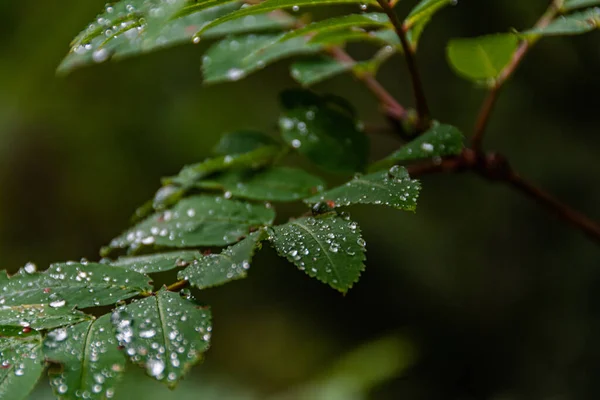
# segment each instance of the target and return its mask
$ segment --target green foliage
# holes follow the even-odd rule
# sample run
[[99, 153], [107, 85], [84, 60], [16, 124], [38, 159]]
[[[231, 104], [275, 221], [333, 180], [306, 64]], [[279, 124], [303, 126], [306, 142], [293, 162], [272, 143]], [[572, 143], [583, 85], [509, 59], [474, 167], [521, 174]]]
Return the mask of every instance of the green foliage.
[[114, 328], [111, 322], [111, 315], [107, 314], [96, 320], [83, 322], [66, 328], [62, 328], [49, 332], [44, 342], [44, 353], [47, 359], [65, 366], [61, 368], [50, 369], [49, 373], [51, 385], [58, 399], [73, 399], [78, 398], [101, 399], [114, 397], [115, 385], [121, 377], [125, 368], [125, 355], [119, 350]]
[[361, 171], [366, 167], [368, 154], [368, 140], [355, 119], [354, 112], [345, 105], [342, 106], [332, 98], [326, 98], [299, 91], [287, 91], [282, 94], [282, 102], [285, 109], [279, 121], [279, 125], [284, 140], [292, 147], [322, 168], [331, 172], [349, 173]]
[[442, 124], [435, 124], [434, 126], [389, 156], [373, 165], [370, 169], [373, 170], [388, 168], [397, 163], [407, 162], [456, 155], [460, 154], [464, 147], [464, 136], [457, 128], [450, 125]]
[[233, 280], [245, 278], [254, 252], [260, 248], [261, 243], [267, 236], [266, 231], [262, 229], [251, 234], [246, 238], [238, 243], [224, 250], [219, 254], [210, 254], [195, 262], [184, 270], [179, 273], [178, 278], [189, 281], [191, 285], [200, 289], [221, 285]]
[[343, 293], [347, 292], [358, 280], [361, 273], [364, 269], [365, 251], [365, 242], [361, 235], [358, 224], [347, 217], [335, 214], [328, 214], [321, 216], [295, 219], [285, 224], [272, 228], [270, 239], [278, 254], [286, 258], [309, 276], [329, 285]]
[[176, 293], [170, 292], [163, 289], [159, 291], [154, 295], [119, 308], [112, 314], [111, 318], [117, 332], [116, 337], [131, 361], [145, 368], [148, 375], [172, 387], [177, 383], [191, 366], [201, 361], [203, 353], [208, 349], [212, 330], [210, 311], [206, 308], [198, 305], [191, 299], [183, 297]]
[[0, 338], [0, 398], [8, 400], [21, 400], [26, 398], [34, 387], [42, 373], [44, 368], [43, 355], [41, 350], [42, 338], [40, 334], [34, 331], [29, 334], [15, 334], [8, 334], [5, 329]]
[[417, 6], [415, 6], [412, 10], [404, 22], [404, 26], [407, 31], [408, 38], [414, 48], [416, 48], [419, 40], [425, 28], [430, 21], [434, 14], [443, 8], [449, 5], [456, 4], [456, 0], [422, 0]]
[[410, 178], [406, 169], [396, 166], [387, 171], [383, 171], [367, 175], [358, 175], [346, 184], [305, 200], [306, 203], [313, 204], [324, 202], [331, 204], [335, 207], [342, 206], [347, 206], [355, 204], [367, 204], [384, 205], [407, 211], [415, 211], [420, 188], [419, 182]]
[[524, 35], [539, 36], [553, 36], [576, 35], [586, 33], [596, 29], [600, 26], [600, 9], [596, 8], [592, 8], [584, 11], [578, 12], [564, 16], [556, 20], [547, 26], [542, 28], [535, 28], [524, 32]]
[[447, 49], [447, 55], [450, 62], [455, 71], [463, 77], [473, 81], [483, 81], [494, 80], [498, 78], [503, 69], [507, 66], [518, 46], [518, 37], [513, 34], [498, 34], [465, 39], [455, 39], [449, 42]]
[[[245, 277], [255, 254], [268, 239], [275, 251], [305, 273], [345, 294], [358, 280], [365, 267], [366, 244], [357, 222], [336, 208], [359, 204], [382, 205], [405, 211], [415, 211], [421, 186], [400, 164], [453, 161], [466, 154], [463, 134], [454, 126], [435, 122], [419, 109], [418, 122], [401, 105], [392, 112], [391, 96], [374, 80], [379, 67], [392, 56], [405, 53], [419, 104], [418, 82], [413, 57], [423, 30], [438, 11], [456, 2], [449, 0], [421, 0], [404, 19], [395, 17], [393, 7], [375, 1], [353, 0], [268, 0], [246, 4], [229, 0], [131, 0], [111, 4], [74, 40], [58, 71], [68, 72], [77, 67], [217, 37], [225, 37], [210, 46], [203, 58], [202, 68], [205, 83], [239, 80], [285, 57], [300, 57], [291, 64], [291, 76], [305, 87], [349, 71], [376, 93], [387, 116], [394, 120], [403, 138], [415, 134], [409, 142], [368, 166], [370, 141], [354, 107], [342, 98], [299, 89], [285, 90], [281, 96], [282, 111], [277, 124], [280, 140], [263, 132], [243, 130], [224, 135], [213, 150], [215, 156], [184, 168], [175, 176], [164, 178], [156, 195], [136, 212], [137, 223], [115, 239], [101, 252], [104, 257], [119, 253], [117, 258], [103, 258], [99, 263], [83, 261], [54, 264], [41, 273], [30, 263], [13, 276], [0, 275], [0, 398], [14, 400], [26, 398], [46, 366], [50, 364], [50, 383], [59, 399], [100, 399], [113, 397], [115, 385], [125, 371], [127, 359], [142, 367], [150, 376], [173, 387], [208, 349], [212, 330], [210, 310], [193, 299], [188, 285], [199, 291]], [[600, 18], [596, 0], [566, 0], [560, 17], [550, 13], [547, 23], [519, 34], [500, 34], [450, 41], [446, 53], [453, 69], [471, 81], [497, 84], [514, 58], [520, 40], [532, 43], [541, 36], [580, 34], [597, 28]], [[394, 339], [378, 343], [374, 352], [395, 354], [377, 371], [364, 370], [358, 377], [349, 375], [368, 356], [360, 352], [342, 361], [332, 376], [352, 391], [403, 369], [412, 359], [405, 346]], [[301, 156], [323, 170], [355, 177], [327, 191], [325, 180], [293, 164], [287, 166], [288, 156]], [[351, 5], [355, 11], [312, 22], [307, 15], [297, 18], [283, 11], [327, 5]], [[358, 61], [347, 54], [343, 47], [352, 42], [374, 43], [377, 49], [364, 60]], [[296, 202], [306, 214], [278, 221], [272, 202]], [[146, 274], [165, 273], [180, 268], [178, 282], [157, 289]], [[377, 7], [377, 12], [366, 13], [368, 6]]]

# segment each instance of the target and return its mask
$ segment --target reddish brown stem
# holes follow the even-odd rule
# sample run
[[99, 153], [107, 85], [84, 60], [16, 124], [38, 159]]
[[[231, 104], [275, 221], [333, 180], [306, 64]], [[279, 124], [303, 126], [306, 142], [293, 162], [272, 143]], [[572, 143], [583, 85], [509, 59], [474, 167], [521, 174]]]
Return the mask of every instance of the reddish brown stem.
[[411, 78], [411, 82], [418, 116], [417, 125], [417, 130], [422, 131], [426, 130], [430, 123], [430, 114], [423, 86], [414, 51], [409, 42], [403, 24], [399, 19], [390, 3], [386, 0], [377, 0], [382, 9], [386, 14], [394, 27], [396, 33], [400, 40], [403, 49], [404, 55]]
[[524, 179], [516, 173], [513, 172], [508, 178], [507, 182], [513, 187], [532, 198], [539, 204], [543, 206], [555, 214], [561, 219], [572, 226], [580, 230], [595, 242], [600, 243], [600, 225], [591, 220], [586, 216], [564, 204], [543, 190]]
[[[481, 150], [484, 135], [495, 104], [500, 90], [506, 81], [512, 76], [531, 47], [535, 43], [535, 39], [527, 40], [526, 38], [519, 46], [515, 52], [509, 64], [503, 69], [490, 90], [482, 106], [476, 122], [473, 135], [471, 140], [473, 149], [477, 151]], [[553, 0], [548, 9], [535, 25], [535, 28], [543, 28], [549, 25], [559, 12], [563, 0]]]

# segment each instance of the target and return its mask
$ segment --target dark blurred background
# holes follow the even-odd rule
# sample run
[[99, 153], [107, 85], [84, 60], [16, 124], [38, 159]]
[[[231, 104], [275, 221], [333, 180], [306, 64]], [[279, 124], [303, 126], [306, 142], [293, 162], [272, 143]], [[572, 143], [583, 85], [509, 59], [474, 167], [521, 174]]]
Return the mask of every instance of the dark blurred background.
[[[517, 193], [468, 175], [426, 176], [417, 214], [362, 206], [349, 210], [361, 224], [368, 243], [368, 266], [360, 282], [344, 297], [277, 259], [267, 246], [254, 263], [248, 279], [195, 294], [202, 301], [213, 305], [214, 343], [205, 363], [195, 369], [175, 393], [140, 376], [133, 367], [116, 399], [138, 396], [148, 399], [301, 399], [592, 399], [600, 397], [600, 270], [600, 247]], [[152, 196], [162, 176], [176, 173], [182, 165], [204, 159], [223, 132], [253, 127], [275, 133], [278, 91], [295, 85], [288, 75], [286, 61], [237, 83], [203, 87], [200, 74], [201, 46], [183, 46], [121, 62], [79, 70], [64, 79], [53, 74], [71, 39], [104, 7], [104, 0], [63, 1], [1, 0], [0, 7], [0, 249], [2, 267], [13, 271], [30, 260], [42, 268], [50, 262], [81, 258], [98, 259], [97, 250], [128, 225], [133, 209]], [[500, 99], [485, 144], [508, 155], [517, 170], [595, 220], [600, 220], [599, 149], [600, 33], [544, 40], [532, 51]], [[444, 47], [449, 38], [530, 27], [547, 6], [548, 0], [465, 0], [439, 14], [424, 35], [418, 57], [434, 117], [469, 132], [484, 92], [454, 76], [445, 60]], [[349, 76], [342, 76], [314, 88], [348, 97], [367, 123], [384, 123], [373, 97]], [[395, 58], [381, 70], [380, 80], [406, 105], [412, 98], [403, 59]], [[382, 156], [401, 143], [392, 138], [374, 136], [373, 157]], [[44, 382], [31, 398], [50, 399], [50, 390]], [[305, 211], [299, 207], [283, 207], [284, 215]], [[403, 11], [416, 1], [401, 1]]]

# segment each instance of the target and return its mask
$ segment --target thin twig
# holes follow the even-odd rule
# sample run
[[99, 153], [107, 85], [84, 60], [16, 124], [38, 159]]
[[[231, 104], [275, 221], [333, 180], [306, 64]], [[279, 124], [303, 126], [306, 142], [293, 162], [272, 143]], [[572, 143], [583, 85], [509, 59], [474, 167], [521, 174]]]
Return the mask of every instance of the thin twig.
[[390, 3], [386, 0], [377, 0], [382, 9], [386, 14], [394, 27], [396, 33], [400, 40], [403, 50], [404, 55], [410, 75], [417, 113], [418, 113], [417, 128], [420, 132], [427, 129], [430, 123], [430, 113], [422, 83], [422, 81], [416, 61], [414, 50], [410, 45], [403, 24], [399, 19]]
[[592, 240], [600, 244], [600, 226], [583, 214], [571, 208], [549, 194], [521, 177], [521, 176], [514, 172], [509, 177], [507, 181], [511, 186], [532, 198], [539, 204], [545, 207], [567, 223], [583, 232]]
[[[500, 91], [506, 81], [512, 76], [531, 47], [535, 43], [536, 39], [525, 39], [519, 46], [515, 52], [509, 64], [502, 70], [484, 101], [477, 119], [471, 141], [473, 149], [477, 151], [481, 150], [483, 138], [496, 101]], [[538, 21], [535, 25], [535, 28], [543, 28], [549, 25], [560, 11], [563, 0], [553, 0], [547, 10]]]
[[[363, 82], [366, 86], [379, 100], [387, 115], [401, 121], [407, 117], [407, 111], [374, 77], [371, 73], [353, 71], [355, 77]], [[328, 50], [331, 56], [342, 63], [354, 64], [355, 60], [347, 53], [339, 47], [332, 47]]]
[[188, 287], [189, 287], [190, 284], [189, 281], [185, 280], [180, 280], [166, 287], [168, 288], [165, 288], [169, 291], [176, 292]]

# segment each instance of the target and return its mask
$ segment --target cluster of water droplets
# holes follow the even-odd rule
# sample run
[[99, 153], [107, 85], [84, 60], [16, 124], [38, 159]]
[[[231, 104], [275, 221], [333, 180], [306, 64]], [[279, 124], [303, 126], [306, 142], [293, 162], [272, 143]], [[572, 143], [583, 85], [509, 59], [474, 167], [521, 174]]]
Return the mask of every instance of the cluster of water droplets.
[[0, 337], [0, 382], [6, 383], [10, 385], [11, 381], [24, 378], [28, 373], [37, 374], [41, 373], [42, 367], [41, 347], [39, 341], [39, 335], [35, 334], [31, 336], [23, 338], [9, 337]]
[[[295, 220], [285, 225], [273, 228], [271, 238], [278, 252], [284, 256], [309, 275], [332, 285], [346, 285], [353, 281], [352, 260], [357, 254], [365, 251], [365, 242], [360, 235], [360, 230], [357, 223], [351, 220], [348, 214], [323, 218], [317, 217], [308, 217]], [[360, 264], [363, 258], [359, 256]]]
[[306, 142], [313, 144], [318, 143], [320, 139], [312, 128], [310, 123], [315, 120], [318, 116], [319, 111], [318, 107], [310, 107], [302, 112], [302, 115], [293, 114], [281, 117], [279, 123], [280, 126], [283, 131], [293, 133], [294, 139], [291, 140], [292, 147], [299, 148]]
[[120, 307], [113, 313], [111, 319], [117, 331], [116, 337], [120, 344], [133, 362], [143, 365], [149, 375], [159, 380], [174, 382], [180, 378], [188, 366], [199, 361], [201, 354], [208, 349], [212, 328], [210, 324], [210, 314], [208, 310], [200, 308], [176, 293], [162, 291], [152, 297], [134, 302], [129, 305]]

